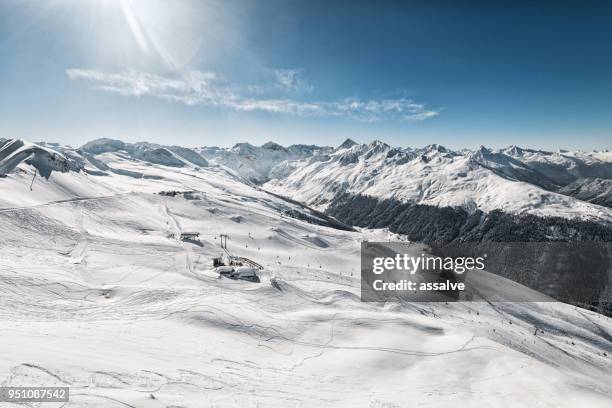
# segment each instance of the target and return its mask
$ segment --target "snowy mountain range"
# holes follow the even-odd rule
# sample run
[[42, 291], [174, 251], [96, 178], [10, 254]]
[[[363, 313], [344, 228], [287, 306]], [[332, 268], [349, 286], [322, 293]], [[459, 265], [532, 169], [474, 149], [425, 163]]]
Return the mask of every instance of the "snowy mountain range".
[[109, 139], [97, 139], [76, 149], [55, 144], [27, 144], [22, 141], [4, 141], [0, 151], [0, 173], [9, 174], [22, 161], [32, 164], [47, 178], [52, 170], [64, 171], [63, 167], [95, 176], [106, 176], [113, 173], [139, 178], [158, 176], [137, 170], [139, 163], [198, 169], [212, 165], [245, 182], [260, 186], [266, 190], [304, 203], [320, 210], [338, 213], [338, 203], [348, 198], [363, 197], [380, 201], [391, 200], [399, 204], [458, 210], [469, 215], [479, 212], [486, 214], [496, 211], [519, 216], [556, 217], [570, 220], [589, 221], [607, 225], [612, 223], [612, 214], [610, 193], [612, 189], [612, 154], [605, 152], [550, 152], [526, 149], [514, 146], [499, 150], [486, 149], [454, 151], [439, 145], [430, 145], [423, 148], [396, 148], [379, 141], [360, 145], [349, 139], [336, 148], [310, 145], [293, 145], [286, 148], [270, 141], [260, 147], [241, 142], [230, 148], [206, 147], [189, 148], [148, 143], [130, 143]]
[[[364, 146], [348, 141], [338, 148], [241, 144], [231, 148], [187, 148], [104, 139], [76, 148], [55, 144], [0, 140], [0, 281], [3, 358], [0, 373], [3, 386], [70, 386], [71, 405], [92, 407], [309, 406], [385, 407], [410, 405], [451, 406], [460, 398], [464, 406], [525, 406], [536, 400], [555, 406], [609, 407], [612, 398], [610, 356], [612, 322], [603, 314], [557, 302], [531, 303], [460, 302], [379, 304], [360, 302], [360, 246], [363, 241], [404, 241], [408, 237], [383, 228], [354, 228], [328, 216], [335, 213], [400, 230], [412, 225], [424, 232], [434, 219], [441, 228], [441, 217], [500, 217], [498, 207], [541, 220], [559, 209], [567, 222], [591, 223], [606, 231], [610, 209], [581, 198], [554, 192], [559, 179], [510, 154], [488, 150], [453, 152], [440, 146], [398, 150], [378, 141]], [[529, 153], [530, 161], [556, 166], [567, 182], [562, 188], [573, 189], [583, 176], [604, 180], [609, 164], [605, 153]], [[221, 279], [210, 261], [221, 254], [220, 234], [229, 236], [229, 251], [262, 264], [261, 283]], [[520, 286], [489, 272], [483, 272], [493, 284]], [[185, 232], [199, 232], [198, 242], [180, 240]], [[415, 255], [423, 251], [421, 244], [414, 244]]]
[[329, 206], [337, 195], [342, 193], [359, 194], [382, 199], [392, 198], [400, 201], [444, 207], [457, 207], [472, 211], [476, 209], [491, 211], [497, 209], [518, 214], [527, 213], [571, 217], [581, 216], [609, 222], [611, 211], [587, 204], [581, 200], [559, 193], [565, 185], [598, 178], [606, 180], [612, 179], [612, 161], [605, 161], [586, 153], [554, 153], [520, 149], [516, 147], [495, 151], [482, 147], [476, 151], [452, 151], [438, 145], [432, 145], [419, 149], [406, 149], [394, 148], [377, 140], [369, 144], [358, 145], [345, 142], [342, 146], [323, 158], [319, 157], [302, 161], [290, 175], [267, 182], [264, 187], [322, 208]]
[[[495, 151], [482, 147], [475, 151], [453, 151], [438, 145], [430, 145], [420, 149], [394, 148], [380, 141], [360, 145], [349, 139], [336, 148], [298, 145], [286, 148], [271, 142], [259, 147], [244, 143], [228, 148], [189, 148], [148, 143], [127, 143], [110, 139], [98, 139], [78, 148], [45, 143], [34, 144], [16, 140], [5, 140], [0, 147], [1, 186], [7, 193], [0, 197], [0, 207], [11, 208], [140, 192], [153, 193], [164, 191], [199, 191], [200, 179], [219, 179], [217, 185], [231, 184], [243, 186], [269, 198], [279, 212], [293, 219], [348, 231], [358, 228], [385, 229], [404, 236], [411, 241], [429, 243], [452, 242], [493, 242], [612, 241], [612, 208], [608, 207], [612, 177], [612, 164], [605, 153], [560, 152], [556, 153], [527, 150], [516, 147]], [[518, 266], [506, 268], [505, 277], [527, 284], [538, 290], [548, 290], [545, 282], [534, 286]], [[600, 280], [604, 298], [612, 272], [603, 271]], [[550, 295], [563, 298], [558, 292], [545, 292]], [[598, 300], [586, 303], [599, 308]], [[36, 181], [37, 174], [44, 180]]]
[[[323, 210], [347, 223], [372, 227], [388, 227], [415, 240], [452, 239], [530, 240], [569, 239], [611, 239], [609, 227], [612, 220], [612, 210], [605, 205], [609, 200], [609, 188], [612, 177], [612, 164], [609, 154], [596, 152], [545, 152], [512, 147], [496, 151], [482, 147], [475, 151], [454, 151], [438, 145], [430, 145], [420, 149], [394, 148], [380, 141], [364, 144], [357, 144], [349, 140], [329, 154], [312, 157], [293, 164], [294, 170], [286, 176], [268, 181], [263, 187], [278, 194], [285, 195]], [[591, 223], [607, 226], [603, 232]], [[406, 220], [419, 219], [418, 227]]]

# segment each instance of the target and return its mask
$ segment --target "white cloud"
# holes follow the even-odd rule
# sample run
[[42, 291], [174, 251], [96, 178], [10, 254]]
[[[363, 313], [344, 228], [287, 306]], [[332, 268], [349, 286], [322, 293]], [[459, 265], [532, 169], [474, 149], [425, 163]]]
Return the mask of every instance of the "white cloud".
[[[346, 117], [358, 120], [372, 122], [382, 120], [422, 121], [437, 116], [440, 111], [427, 108], [423, 105], [406, 98], [395, 99], [365, 100], [350, 98], [337, 101], [327, 101], [309, 102], [286, 98], [266, 98], [262, 87], [256, 86], [237, 87], [230, 84], [212, 72], [193, 71], [184, 75], [175, 77], [167, 77], [145, 72], [128, 71], [113, 73], [79, 69], [70, 69], [65, 72], [71, 80], [79, 80], [88, 82], [96, 89], [121, 95], [127, 97], [140, 97], [147, 96], [192, 105], [216, 106], [241, 111], [257, 111], [292, 115], [306, 117], [310, 116], [325, 117]], [[286, 83], [285, 88], [292, 89], [298, 81], [294, 75], [283, 75]]]
[[279, 69], [274, 71], [276, 78], [278, 87], [285, 90], [297, 92], [310, 92], [315, 88], [301, 77], [302, 71], [301, 69]]

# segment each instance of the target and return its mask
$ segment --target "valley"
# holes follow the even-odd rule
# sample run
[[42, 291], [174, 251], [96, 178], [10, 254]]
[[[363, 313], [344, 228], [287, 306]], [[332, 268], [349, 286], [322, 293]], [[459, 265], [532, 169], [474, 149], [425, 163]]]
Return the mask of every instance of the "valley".
[[[371, 303], [360, 301], [360, 244], [364, 241], [406, 241], [410, 236], [394, 232], [394, 223], [364, 226], [369, 206], [355, 206], [354, 213], [364, 212], [361, 221], [335, 213], [335, 204], [323, 206], [316, 198], [297, 202], [312, 191], [307, 186], [283, 200], [278, 181], [257, 184], [208, 156], [206, 165], [178, 149], [169, 155], [161, 146], [135, 157], [127, 150], [98, 145], [95, 151], [26, 143], [19, 147], [23, 159], [16, 163], [0, 146], [0, 161], [8, 170], [0, 182], [0, 280], [3, 357], [0, 361], [1, 385], [70, 385], [71, 406], [140, 407], [199, 406], [291, 406], [318, 405], [389, 407], [410, 403], [446, 407], [460, 399], [463, 406], [497, 405], [510, 398], [520, 407], [545, 395], [550, 406], [608, 406], [611, 398], [610, 357], [612, 322], [602, 314], [559, 302], [527, 303], [464, 302], [444, 303], [403, 302]], [[214, 271], [211, 258], [221, 256], [220, 234], [228, 235], [227, 247], [234, 255], [249, 258], [263, 266], [259, 283], [224, 278]], [[604, 229], [610, 210], [585, 203], [584, 218]], [[176, 238], [187, 232], [199, 232], [199, 245]], [[37, 176], [40, 161], [30, 157], [44, 157], [49, 178]], [[161, 195], [161, 191], [194, 191], [192, 195]], [[403, 217], [403, 226], [424, 221]], [[553, 210], [534, 207], [534, 215]], [[317, 180], [324, 197], [328, 186]], [[297, 166], [294, 161], [274, 166]]]

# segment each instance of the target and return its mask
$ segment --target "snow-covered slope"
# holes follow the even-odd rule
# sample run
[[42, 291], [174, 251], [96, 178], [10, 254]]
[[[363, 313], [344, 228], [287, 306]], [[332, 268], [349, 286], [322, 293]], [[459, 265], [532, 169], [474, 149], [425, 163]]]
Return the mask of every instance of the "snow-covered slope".
[[578, 179], [587, 178], [597, 178], [612, 179], [612, 162], [610, 153], [602, 152], [588, 152], [590, 153], [567, 151], [551, 152], [527, 149], [522, 149], [514, 145], [499, 152], [520, 161], [531, 168], [546, 177], [560, 186], [564, 186]]
[[248, 143], [239, 143], [231, 148], [203, 147], [194, 149], [204, 157], [213, 163], [220, 165], [232, 170], [236, 174], [248, 181], [260, 184], [274, 177], [284, 176], [293, 170], [292, 162], [309, 157], [318, 157], [332, 151], [332, 148], [301, 144], [284, 147], [272, 142], [268, 142], [259, 147]]
[[612, 179], [584, 178], [575, 181], [563, 187], [559, 192], [575, 197], [581, 200], [608, 207], [612, 208]]
[[[0, 264], [1, 385], [70, 386], [70, 406], [89, 407], [314, 406], [380, 407], [403, 406], [500, 406], [608, 407], [612, 399], [610, 351], [612, 322], [604, 316], [560, 303], [414, 303], [392, 304], [363, 303], [359, 301], [360, 242], [402, 238], [383, 230], [346, 231], [306, 222], [290, 215], [301, 207], [250, 186], [220, 167], [173, 166], [136, 159], [121, 149], [86, 153], [115, 170], [94, 172], [85, 154], [86, 172], [54, 172], [29, 188], [33, 168], [24, 162], [0, 181]], [[264, 265], [261, 284], [220, 278], [212, 272], [211, 258], [221, 253], [218, 236], [228, 233], [230, 250]], [[201, 245], [176, 240], [181, 232], [200, 231]], [[158, 195], [161, 190], [197, 191], [195, 199]], [[422, 152], [431, 161], [455, 159], [431, 152]]]
[[71, 170], [79, 172], [80, 168], [78, 164], [69, 160], [59, 152], [31, 143], [16, 139], [2, 139], [0, 142], [0, 177], [4, 177], [8, 174], [16, 170], [17, 167], [23, 163], [32, 166], [42, 176], [48, 179], [53, 171], [66, 172]]
[[[562, 180], [570, 182], [587, 174], [597, 173], [612, 178], [612, 165], [590, 156], [578, 162], [575, 157], [538, 154], [516, 148], [503, 152], [494, 152], [483, 147], [476, 151], [453, 152], [439, 145], [431, 145], [421, 149], [405, 149], [393, 148], [382, 142], [376, 141], [369, 144], [343, 146], [322, 158], [305, 159], [293, 166], [294, 170], [284, 177], [280, 177], [265, 184], [264, 188], [324, 209], [340, 194], [346, 193], [440, 207], [457, 207], [472, 211], [477, 209], [486, 212], [498, 210], [513, 214], [529, 214], [582, 219], [608, 223], [612, 221], [612, 210], [552, 191], [562, 184]], [[545, 168], [532, 166], [538, 157], [547, 163], [559, 159], [563, 164], [556, 163], [563, 169], [562, 178]]]
[[156, 144], [144, 142], [129, 144], [119, 140], [109, 139], [97, 139], [84, 145], [78, 150], [89, 155], [95, 155], [107, 153], [116, 153], [123, 154], [133, 159], [140, 160], [151, 163], [175, 167], [194, 166], [198, 166], [203, 167], [208, 166], [206, 160], [194, 151], [185, 147], [175, 146], [163, 146]]

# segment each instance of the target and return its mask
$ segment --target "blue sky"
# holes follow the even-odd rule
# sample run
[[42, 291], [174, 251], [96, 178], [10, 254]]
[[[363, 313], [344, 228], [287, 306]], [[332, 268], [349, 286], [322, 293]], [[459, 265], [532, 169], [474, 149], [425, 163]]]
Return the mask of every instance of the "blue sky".
[[377, 138], [398, 146], [420, 146], [436, 142], [453, 148], [518, 145], [552, 150], [562, 148], [601, 149], [612, 147], [612, 7], [609, 2], [578, 2], [331, 1], [50, 0], [0, 0], [0, 136], [52, 141], [78, 145], [98, 137], [188, 145], [231, 145], [242, 140], [257, 144], [272, 140], [286, 145], [296, 143], [338, 144], [348, 136], [363, 143]]

